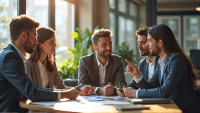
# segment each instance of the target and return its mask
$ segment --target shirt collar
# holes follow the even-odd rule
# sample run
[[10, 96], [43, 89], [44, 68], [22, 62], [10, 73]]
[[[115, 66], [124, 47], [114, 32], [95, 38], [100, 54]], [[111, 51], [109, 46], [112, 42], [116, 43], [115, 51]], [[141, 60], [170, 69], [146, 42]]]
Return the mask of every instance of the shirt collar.
[[44, 66], [46, 62], [46, 59], [44, 65], [42, 64], [40, 60], [38, 60], [38, 64], [39, 68], [45, 67]]
[[167, 54], [164, 54], [166, 55], [162, 58], [163, 59], [159, 58], [158, 63], [161, 64], [161, 63], [165, 63], [167, 58]]
[[22, 52], [17, 48], [14, 44], [10, 43], [16, 50], [22, 59], [24, 64], [26, 61], [26, 59]]
[[149, 58], [146, 58], [146, 62], [149, 63], [151, 63], [153, 66], [155, 64], [156, 56], [154, 56], [153, 60], [151, 62], [147, 59]]
[[[97, 56], [96, 54], [96, 58], [98, 66], [101, 64], [97, 57]], [[108, 61], [110, 60], [108, 60], [105, 65], [104, 67], [108, 65]]]

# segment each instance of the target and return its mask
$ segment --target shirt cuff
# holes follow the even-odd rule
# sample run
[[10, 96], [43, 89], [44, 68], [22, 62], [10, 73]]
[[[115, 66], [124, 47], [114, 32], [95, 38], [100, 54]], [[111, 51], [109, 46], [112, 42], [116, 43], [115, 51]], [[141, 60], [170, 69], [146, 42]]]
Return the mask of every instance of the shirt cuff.
[[142, 74], [141, 77], [137, 79], [136, 80], [134, 76], [134, 79], [137, 84], [138, 83], [142, 80], [143, 76]]
[[58, 100], [61, 99], [61, 92], [58, 92]]
[[93, 92], [93, 94], [97, 94], [97, 89], [98, 91], [99, 87], [96, 87]]
[[138, 98], [138, 91], [140, 90], [137, 90], [136, 93], [136, 98]]

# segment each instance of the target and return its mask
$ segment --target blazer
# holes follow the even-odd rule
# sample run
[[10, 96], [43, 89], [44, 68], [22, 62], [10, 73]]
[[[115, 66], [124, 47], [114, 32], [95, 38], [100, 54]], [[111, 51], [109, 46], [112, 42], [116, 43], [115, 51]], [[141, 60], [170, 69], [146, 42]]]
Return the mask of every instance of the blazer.
[[[79, 84], [88, 85], [99, 87], [100, 85], [99, 68], [97, 62], [95, 53], [88, 55], [80, 58], [79, 63], [79, 67], [78, 78]], [[114, 85], [115, 85], [115, 81], [118, 80], [122, 83], [121, 84], [126, 86], [127, 85], [125, 79], [123, 67], [121, 57], [113, 55], [111, 55], [109, 59], [108, 64], [106, 67], [105, 82], [104, 86], [105, 85], [107, 85], [109, 81], [110, 82]]]
[[[144, 79], [146, 79], [147, 81], [148, 75], [148, 70], [149, 64], [150, 63], [146, 62], [146, 58], [148, 57], [146, 57], [139, 62], [139, 67], [138, 67], [144, 77]], [[137, 86], [135, 81], [134, 78], [133, 78], [129, 85], [126, 87], [131, 87], [135, 89], [139, 89]], [[160, 56], [156, 56], [156, 57], [154, 68], [154, 72], [156, 68], [156, 67], [159, 57]]]
[[[42, 87], [42, 83], [41, 79], [40, 72], [37, 60], [36, 62], [35, 62], [30, 59], [27, 59], [24, 65], [25, 65], [25, 73], [30, 76], [30, 78], [34, 85], [41, 87]], [[60, 77], [60, 76], [56, 67], [56, 63], [54, 61], [54, 66], [56, 70], [52, 72], [51, 72], [47, 70], [47, 72], [49, 80], [49, 84], [48, 88], [63, 89], [65, 88], [65, 86], [61, 78]]]
[[32, 82], [27, 74], [25, 73], [24, 64], [21, 57], [19, 55], [15, 48], [10, 44], [8, 44], [8, 46], [1, 51], [0, 56], [0, 112], [21, 112], [21, 110], [19, 106], [19, 102], [22, 98], [21, 99], [22, 95], [29, 99], [33, 101], [40, 101], [57, 100], [58, 96], [58, 93], [54, 92], [52, 92], [52, 89], [47, 90], [43, 90], [39, 87], [36, 87], [36, 86], [32, 84]]
[[181, 54], [175, 53], [176, 54], [168, 55], [167, 57], [164, 68], [163, 69], [163, 76], [161, 76], [161, 68], [159, 64], [158, 66], [157, 64], [156, 69], [149, 82], [147, 82], [144, 78], [136, 85], [142, 90], [138, 90], [138, 98], [163, 98], [169, 98], [173, 100], [177, 105], [179, 108], [183, 109], [193, 104], [198, 104], [196, 105], [200, 106], [200, 103], [194, 90], [190, 85], [188, 70], [189, 67], [187, 65], [184, 58]]

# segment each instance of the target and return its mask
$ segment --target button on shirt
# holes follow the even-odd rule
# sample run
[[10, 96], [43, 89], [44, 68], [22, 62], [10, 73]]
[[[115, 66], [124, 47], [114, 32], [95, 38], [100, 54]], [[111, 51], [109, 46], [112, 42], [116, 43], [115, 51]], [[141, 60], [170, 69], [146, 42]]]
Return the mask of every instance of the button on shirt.
[[[108, 64], [108, 60], [104, 66], [103, 66], [98, 59], [96, 55], [97, 64], [99, 68], [99, 73], [100, 83], [100, 87], [103, 87], [105, 83], [105, 77], [106, 71], [106, 67]], [[94, 90], [93, 94], [96, 94], [96, 90], [97, 91], [99, 87], [96, 87]]]
[[38, 65], [40, 73], [41, 81], [43, 89], [44, 88], [48, 88], [49, 84], [49, 80], [47, 72], [46, 65], [45, 66], [46, 62], [45, 60], [44, 66], [40, 61], [39, 59], [38, 61]]

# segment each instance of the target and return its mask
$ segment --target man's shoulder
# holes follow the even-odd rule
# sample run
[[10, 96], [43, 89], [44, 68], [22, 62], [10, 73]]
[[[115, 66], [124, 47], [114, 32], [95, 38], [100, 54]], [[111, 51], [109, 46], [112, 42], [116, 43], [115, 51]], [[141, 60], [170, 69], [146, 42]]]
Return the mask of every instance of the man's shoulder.
[[111, 54], [112, 61], [113, 59], [114, 61], [117, 60], [121, 60], [121, 56], [115, 55], [116, 54]]
[[148, 57], [143, 58], [142, 60], [140, 60], [139, 64], [147, 63], [146, 62], [146, 58]]
[[94, 53], [84, 56], [81, 57], [80, 60], [89, 60], [93, 58], [95, 54], [96, 53]]

